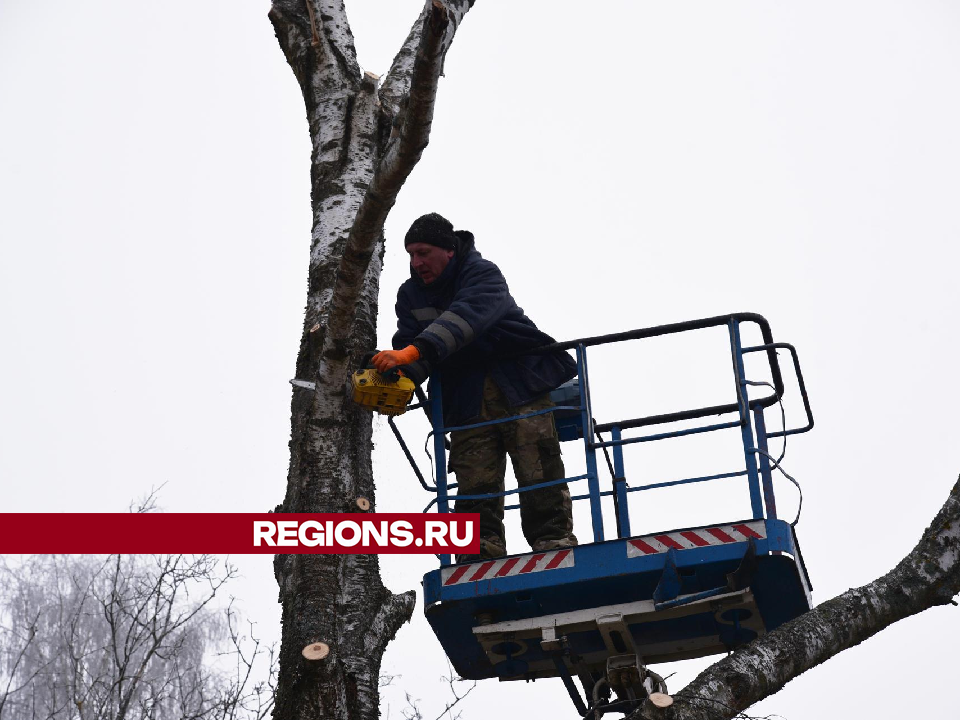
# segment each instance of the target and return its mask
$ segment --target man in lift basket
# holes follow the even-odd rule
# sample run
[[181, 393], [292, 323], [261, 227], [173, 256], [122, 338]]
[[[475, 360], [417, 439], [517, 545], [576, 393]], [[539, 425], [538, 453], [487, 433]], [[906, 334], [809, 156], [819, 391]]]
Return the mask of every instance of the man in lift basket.
[[[444, 427], [453, 427], [521, 415], [554, 406], [548, 393], [576, 375], [576, 363], [566, 352], [522, 353], [553, 342], [518, 307], [499, 268], [476, 251], [472, 232], [455, 230], [450, 222], [434, 212], [416, 219], [405, 236], [405, 247], [410, 257], [411, 276], [399, 289], [396, 307], [398, 330], [391, 341], [395, 350], [379, 352], [372, 360], [379, 373], [402, 364], [406, 375], [419, 385], [438, 367], [442, 383]], [[510, 422], [451, 432], [449, 470], [457, 475], [459, 495], [476, 495], [503, 492], [506, 458], [509, 453], [520, 488], [566, 477], [552, 412]], [[523, 534], [534, 552], [576, 545], [570, 494], [565, 483], [519, 494]], [[503, 497], [480, 500], [457, 500], [454, 511], [480, 513], [481, 555], [457, 557], [462, 562], [506, 555]]]

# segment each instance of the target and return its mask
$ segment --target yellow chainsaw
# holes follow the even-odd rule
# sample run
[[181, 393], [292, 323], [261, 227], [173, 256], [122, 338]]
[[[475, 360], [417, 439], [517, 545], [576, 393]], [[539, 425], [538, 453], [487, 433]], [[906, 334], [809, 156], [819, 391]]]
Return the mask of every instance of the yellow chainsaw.
[[[385, 415], [399, 415], [405, 411], [416, 390], [415, 382], [402, 375], [402, 366], [396, 367], [383, 374], [380, 373], [369, 363], [376, 351], [364, 354], [360, 368], [352, 374], [352, 400], [361, 406]], [[289, 381], [293, 386], [316, 391], [316, 384], [310, 381], [295, 379]]]
[[369, 363], [375, 352], [365, 354], [361, 362], [361, 367], [352, 375], [353, 401], [364, 407], [386, 415], [398, 415], [404, 413], [416, 389], [412, 380], [402, 375], [401, 367], [394, 367], [382, 375]]

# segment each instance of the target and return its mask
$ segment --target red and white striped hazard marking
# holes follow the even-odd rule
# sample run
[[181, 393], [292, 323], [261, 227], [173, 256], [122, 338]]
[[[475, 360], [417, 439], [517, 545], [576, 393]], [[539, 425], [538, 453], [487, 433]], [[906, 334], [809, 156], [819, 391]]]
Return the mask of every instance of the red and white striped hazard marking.
[[574, 566], [574, 553], [572, 549], [561, 549], [542, 553], [536, 553], [518, 557], [489, 560], [483, 562], [443, 569], [440, 574], [443, 586], [449, 586], [492, 579], [540, 572]]
[[627, 542], [627, 558], [663, 553], [671, 549], [681, 550], [741, 542], [754, 538], [761, 539], [766, 537], [764, 521], [753, 521], [751, 522], [701, 528], [690, 530], [658, 534], [632, 539]]

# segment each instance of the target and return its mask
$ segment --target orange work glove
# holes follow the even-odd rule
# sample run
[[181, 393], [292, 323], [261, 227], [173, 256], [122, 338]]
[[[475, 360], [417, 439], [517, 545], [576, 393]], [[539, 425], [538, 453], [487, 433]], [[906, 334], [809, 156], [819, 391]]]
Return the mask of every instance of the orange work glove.
[[401, 350], [390, 350], [380, 352], [373, 356], [372, 363], [379, 373], [383, 373], [396, 366], [408, 364], [414, 362], [420, 358], [420, 353], [417, 347], [413, 345], [409, 345]]

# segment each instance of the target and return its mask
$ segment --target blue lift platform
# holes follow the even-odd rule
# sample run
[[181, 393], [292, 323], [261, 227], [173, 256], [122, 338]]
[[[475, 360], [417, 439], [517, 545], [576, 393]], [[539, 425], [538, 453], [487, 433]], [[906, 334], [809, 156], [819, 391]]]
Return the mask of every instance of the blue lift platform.
[[[768, 322], [760, 314], [741, 313], [558, 343], [549, 348], [575, 351], [579, 376], [553, 393], [555, 420], [561, 441], [582, 445], [587, 473], [527, 488], [569, 482], [574, 500], [589, 502], [594, 542], [573, 548], [516, 554], [494, 560], [457, 564], [448, 556], [440, 556], [441, 567], [423, 578], [425, 614], [457, 672], [465, 679], [529, 680], [561, 677], [580, 715], [598, 719], [605, 712], [628, 712], [654, 693], [667, 693], [662, 678], [646, 666], [726, 652], [802, 614], [811, 607], [811, 588], [792, 523], [778, 518], [771, 475], [780, 462], [767, 451], [769, 439], [810, 431], [813, 421], [796, 351], [790, 344], [774, 342]], [[587, 352], [596, 346], [719, 327], [728, 329], [735, 403], [599, 424], [592, 413]], [[628, 494], [657, 488], [745, 477], [751, 509], [738, 518], [720, 518], [708, 525], [641, 534], [632, 533]], [[742, 447], [743, 467], [729, 472], [643, 485], [628, 486], [623, 447], [714, 431], [737, 436]], [[440, 383], [435, 376], [429, 383], [429, 402], [420, 392], [420, 404], [431, 417], [435, 486], [426, 482], [391, 416], [389, 423], [423, 487], [436, 495], [427, 508], [450, 513], [456, 485], [447, 482], [445, 434], [455, 429], [443, 427]], [[806, 417], [805, 426], [767, 432], [763, 410], [782, 402], [785, 389], [777, 351], [788, 351]], [[744, 357], [752, 352], [766, 357], [768, 383], [746, 378]], [[605, 537], [601, 499], [612, 498], [617, 537]], [[758, 326], [762, 344], [744, 347], [740, 341], [743, 324]], [[605, 455], [611, 475], [601, 487], [598, 453]], [[710, 417], [709, 423], [690, 427], [690, 421]], [[575, 484], [585, 482], [587, 492], [576, 495]], [[586, 695], [582, 698], [573, 679], [579, 679]], [[751, 391], [767, 386], [755, 399]]]

